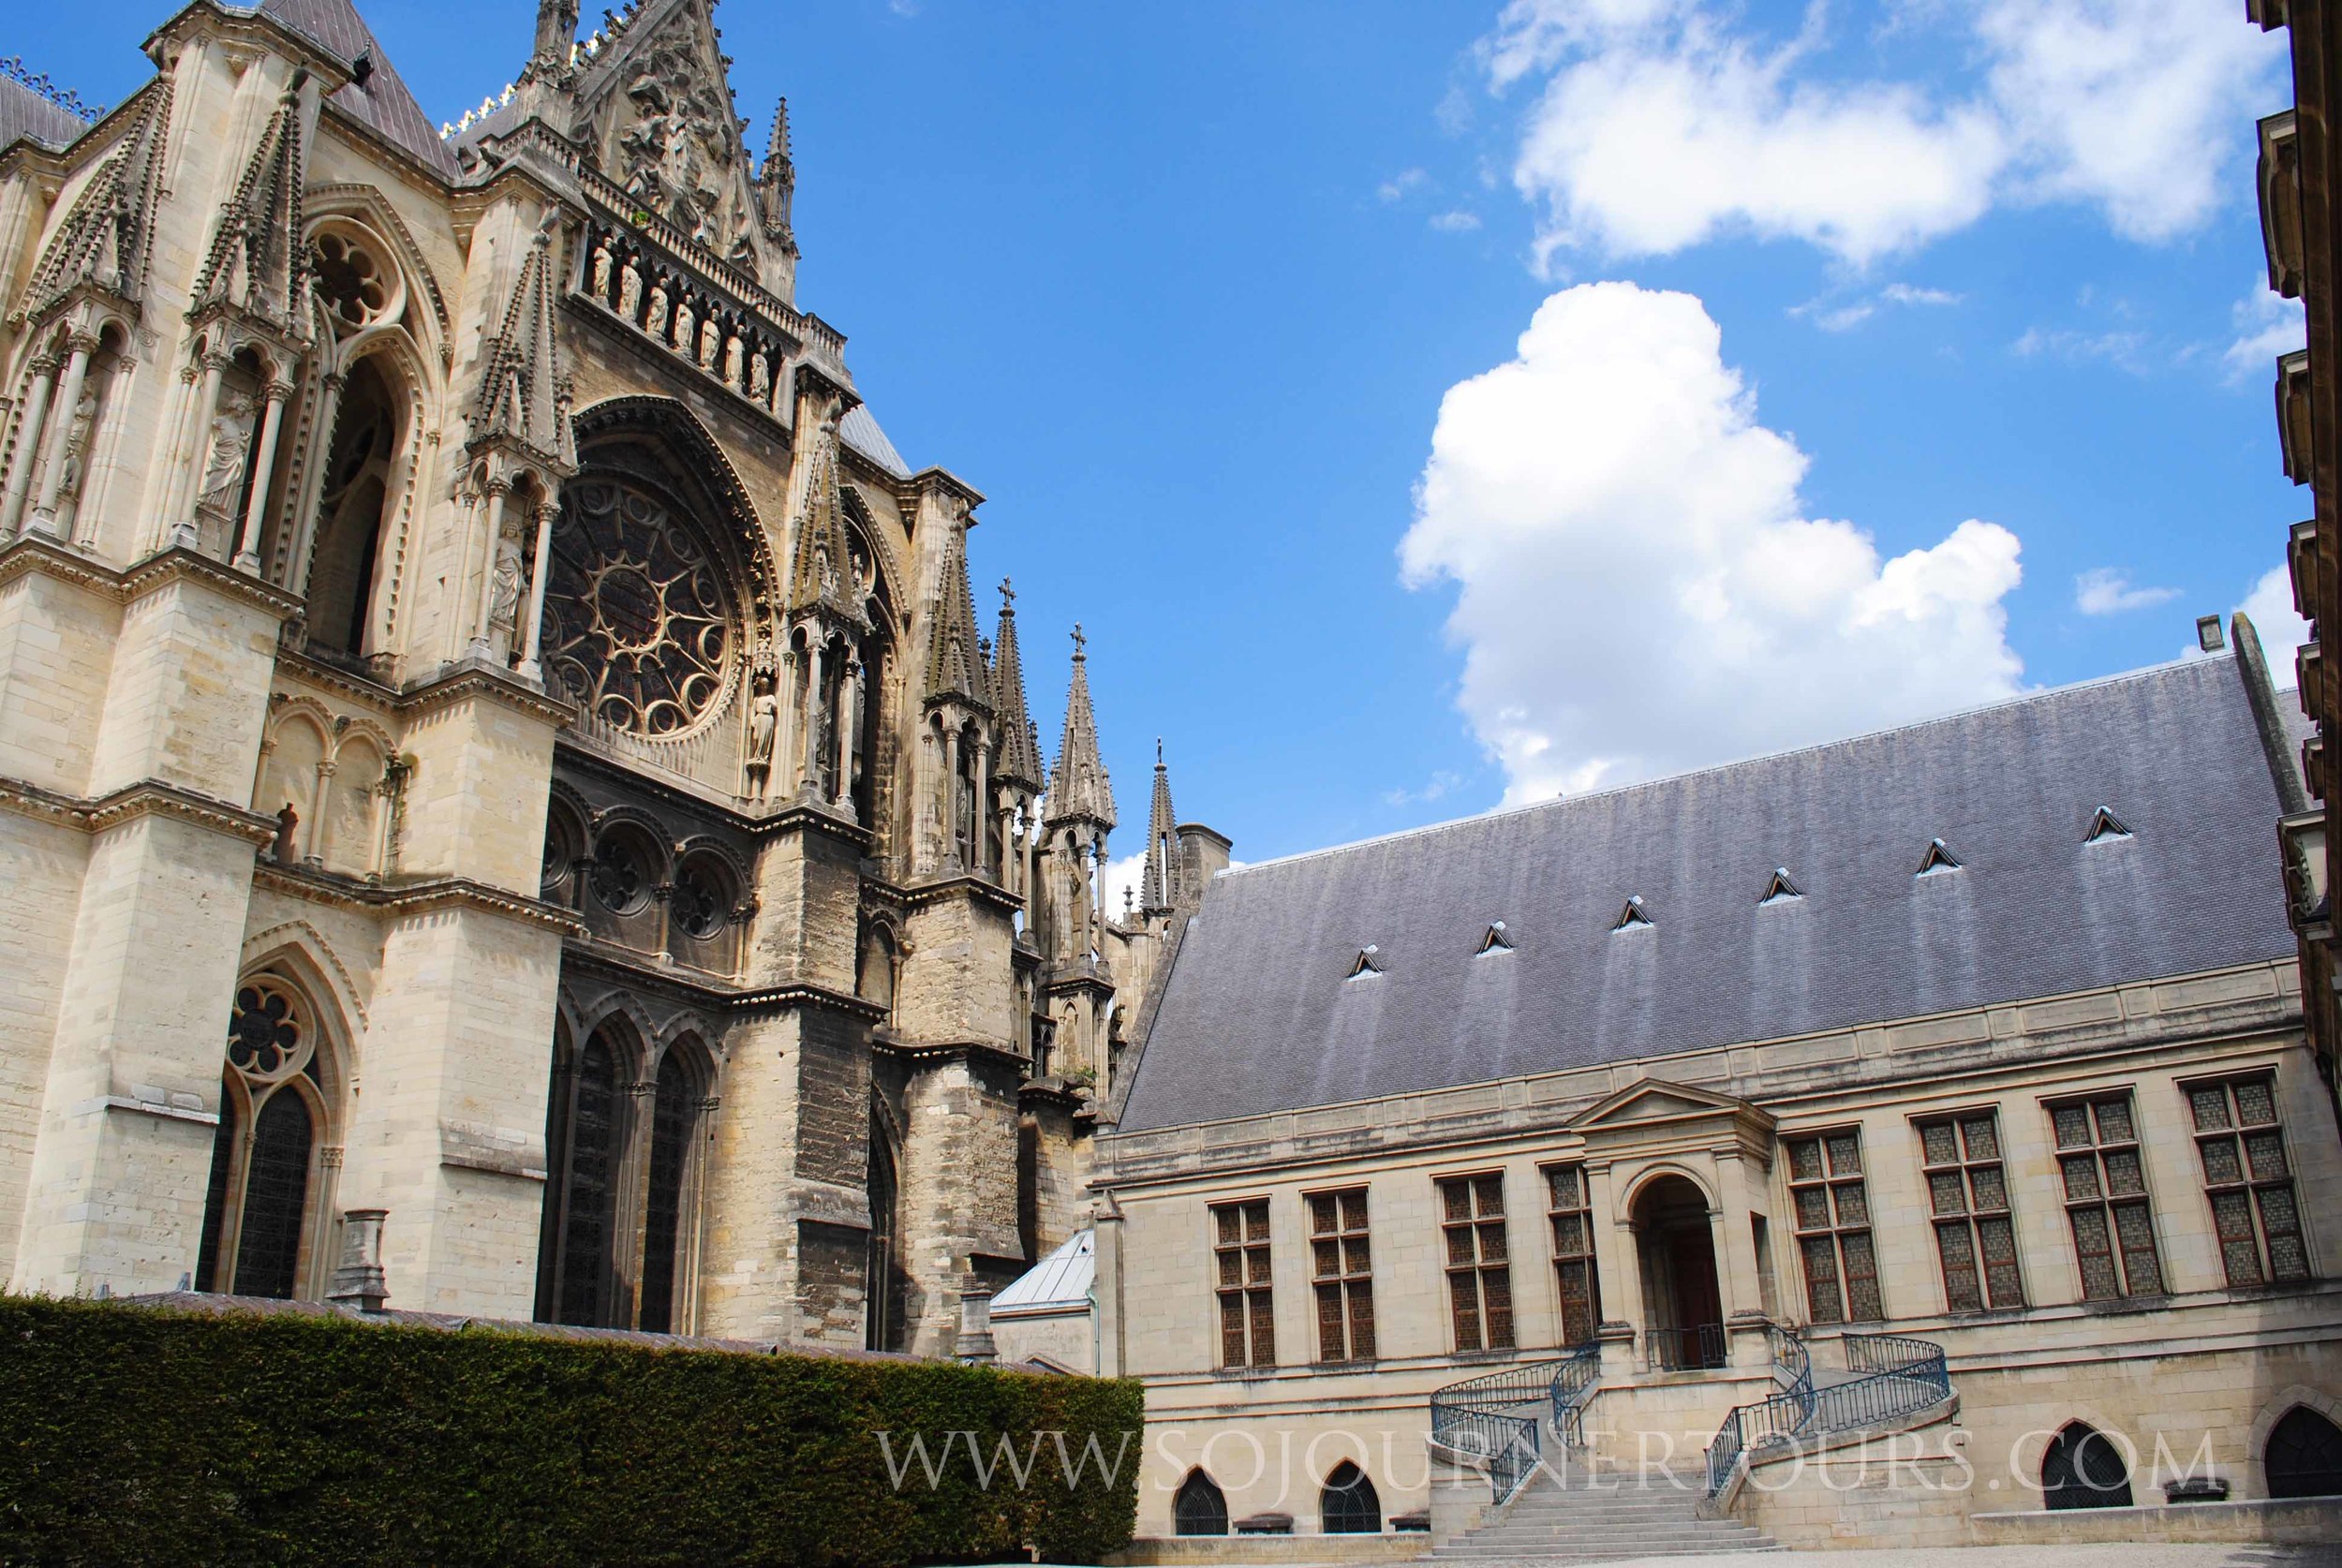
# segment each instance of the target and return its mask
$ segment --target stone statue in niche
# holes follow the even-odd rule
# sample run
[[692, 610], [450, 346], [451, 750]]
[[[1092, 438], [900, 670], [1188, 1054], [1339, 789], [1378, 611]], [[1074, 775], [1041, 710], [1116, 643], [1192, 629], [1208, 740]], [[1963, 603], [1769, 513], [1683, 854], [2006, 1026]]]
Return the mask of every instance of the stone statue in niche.
[[689, 295], [680, 295], [675, 305], [674, 346], [679, 352], [689, 355], [693, 348], [695, 317]]
[[521, 544], [517, 534], [508, 526], [502, 533], [497, 543], [491, 615], [491, 623], [516, 631], [524, 570]]
[[642, 301], [641, 274], [632, 257], [629, 256], [621, 271], [617, 304], [617, 313], [630, 321], [637, 318]]
[[750, 398], [760, 403], [764, 401], [770, 389], [770, 374], [766, 356], [761, 350], [750, 359], [748, 391]]
[[702, 323], [698, 346], [697, 362], [703, 371], [713, 374], [721, 336], [720, 329], [716, 321], [711, 318]]
[[88, 453], [97, 410], [97, 383], [93, 377], [85, 382], [72, 412], [67, 434], [60, 490], [63, 496], [79, 497], [86, 472]]
[[655, 338], [663, 340], [668, 316], [668, 298], [662, 278], [654, 281], [650, 290], [647, 310], [642, 324], [644, 331]]
[[763, 795], [770, 772], [778, 732], [779, 703], [772, 672], [760, 670], [754, 677], [750, 712], [748, 762], [751, 796], [760, 798]]
[[226, 393], [212, 420], [209, 455], [200, 492], [200, 508], [225, 519], [231, 515], [239, 497], [251, 439], [253, 402], [239, 394]]
[[740, 386], [743, 367], [743, 347], [741, 339], [735, 334], [727, 337], [724, 352], [722, 377], [727, 385], [736, 388]]
[[592, 252], [590, 290], [597, 301], [606, 303], [609, 298], [609, 288], [613, 266], [613, 258], [605, 241], [598, 241]]

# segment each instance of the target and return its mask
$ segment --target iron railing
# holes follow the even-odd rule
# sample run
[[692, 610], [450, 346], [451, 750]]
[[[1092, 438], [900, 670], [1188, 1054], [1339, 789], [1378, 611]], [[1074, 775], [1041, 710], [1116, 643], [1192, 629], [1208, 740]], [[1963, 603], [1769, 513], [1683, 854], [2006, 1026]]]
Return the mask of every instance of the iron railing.
[[1721, 1368], [1728, 1364], [1727, 1331], [1722, 1324], [1704, 1324], [1683, 1328], [1668, 1327], [1648, 1329], [1645, 1333], [1647, 1363], [1652, 1369], [1668, 1371]]
[[[1855, 1429], [1912, 1413], [1949, 1398], [1950, 1393], [1945, 1352], [1932, 1342], [1894, 1336], [1847, 1335], [1842, 1338], [1848, 1371], [1862, 1374], [1841, 1383], [1816, 1387], [1811, 1382], [1809, 1361], [1801, 1380], [1791, 1380], [1781, 1394], [1730, 1411], [1707, 1452], [1707, 1495], [1712, 1499], [1724, 1491], [1742, 1464], [1764, 1448], [1803, 1436]], [[1781, 1339], [1802, 1343], [1786, 1330], [1775, 1330], [1776, 1380], [1782, 1378]]]
[[1548, 1415], [1565, 1442], [1580, 1442], [1583, 1409], [1599, 1386], [1599, 1347], [1590, 1344], [1561, 1359], [1520, 1364], [1441, 1388], [1430, 1397], [1431, 1436], [1440, 1444], [1487, 1464], [1497, 1501], [1505, 1501], [1526, 1479], [1542, 1457], [1541, 1427]]

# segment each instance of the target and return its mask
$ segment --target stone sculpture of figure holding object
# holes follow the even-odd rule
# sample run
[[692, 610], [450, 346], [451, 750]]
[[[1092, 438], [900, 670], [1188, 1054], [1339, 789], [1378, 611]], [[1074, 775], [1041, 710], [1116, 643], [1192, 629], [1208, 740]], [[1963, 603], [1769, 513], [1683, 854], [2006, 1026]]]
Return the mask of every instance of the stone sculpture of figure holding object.
[[222, 516], [230, 516], [239, 498], [250, 441], [253, 407], [248, 399], [233, 394], [225, 399], [212, 420], [210, 451], [200, 493], [200, 508]]

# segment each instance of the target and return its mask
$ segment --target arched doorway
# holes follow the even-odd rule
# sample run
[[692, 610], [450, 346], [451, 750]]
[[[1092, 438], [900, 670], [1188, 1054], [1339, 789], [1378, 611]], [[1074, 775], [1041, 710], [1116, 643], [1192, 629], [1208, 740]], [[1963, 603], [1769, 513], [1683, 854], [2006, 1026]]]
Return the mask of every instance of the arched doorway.
[[1637, 1194], [1630, 1215], [1637, 1239], [1646, 1322], [1646, 1356], [1652, 1368], [1668, 1370], [1722, 1368], [1727, 1362], [1722, 1304], [1709, 1205], [1702, 1191], [1686, 1177], [1668, 1174], [1653, 1180]]
[[2062, 1428], [2046, 1450], [2040, 1472], [2045, 1507], [2054, 1510], [2131, 1506], [2133, 1501], [2126, 1463], [2121, 1453], [2106, 1436], [2080, 1421]]
[[2268, 1493], [2272, 1500], [2342, 1495], [2342, 1427], [2306, 1406], [2296, 1406], [2275, 1424], [2269, 1434], [2263, 1453]]

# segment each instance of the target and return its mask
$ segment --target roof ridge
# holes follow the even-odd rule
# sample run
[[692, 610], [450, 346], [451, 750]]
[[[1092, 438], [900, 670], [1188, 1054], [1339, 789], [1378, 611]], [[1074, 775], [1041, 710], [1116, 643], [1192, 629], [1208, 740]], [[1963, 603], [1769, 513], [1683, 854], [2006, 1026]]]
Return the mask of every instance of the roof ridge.
[[1482, 823], [1630, 793], [1916, 731], [2096, 688], [2174, 673], [2196, 666], [2235, 661], [2232, 651], [2208, 655], [2199, 654], [2059, 686], [2036, 688], [2003, 699], [1823, 741], [1765, 752], [1574, 794], [1554, 796], [1296, 852], [1251, 861], [1218, 874], [1233, 877], [1411, 838], [1452, 831]]

